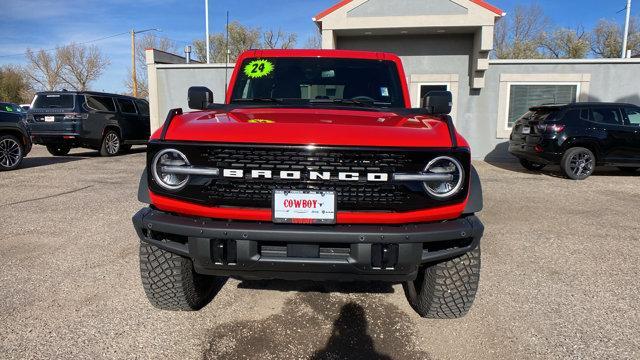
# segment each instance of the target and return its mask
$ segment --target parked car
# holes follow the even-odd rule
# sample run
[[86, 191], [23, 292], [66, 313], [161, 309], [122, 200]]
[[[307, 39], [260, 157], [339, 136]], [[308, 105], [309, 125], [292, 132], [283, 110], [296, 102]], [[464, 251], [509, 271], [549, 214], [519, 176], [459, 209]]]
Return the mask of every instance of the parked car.
[[0, 111], [19, 114], [21, 118], [25, 119], [27, 114], [27, 113], [21, 106], [14, 103], [6, 102], [0, 102]]
[[3, 102], [0, 106], [0, 171], [12, 170], [19, 167], [23, 159], [30, 151], [32, 147], [32, 143], [30, 139], [30, 135], [24, 119], [21, 114], [12, 110], [8, 111]]
[[132, 219], [140, 240], [140, 264], [143, 287], [150, 302], [157, 308], [171, 310], [198, 310], [209, 302], [217, 277], [330, 281], [381, 281], [403, 283], [408, 301], [423, 318], [456, 318], [465, 315], [472, 306], [480, 278], [480, 243], [484, 228], [476, 213], [482, 209], [481, 183], [472, 165], [469, 144], [456, 130], [450, 116], [452, 97], [450, 91], [431, 92], [425, 95], [423, 108], [411, 108], [407, 82], [399, 56], [385, 53], [330, 50], [259, 50], [246, 52], [238, 59], [224, 104], [212, 104], [213, 93], [205, 87], [191, 87], [188, 92], [189, 107], [196, 112], [183, 113], [181, 109], [171, 109], [163, 128], [154, 133], [147, 149], [147, 169], [140, 182], [139, 199], [151, 205], [140, 210]]
[[149, 109], [147, 101], [126, 96], [113, 94], [93, 92], [63, 92], [38, 92], [33, 103], [33, 107], [28, 111], [27, 120], [30, 128], [34, 143], [45, 145], [52, 155], [66, 155], [73, 147], [83, 147], [99, 150], [102, 156], [112, 156], [129, 149], [131, 145], [146, 144], [150, 134]]
[[611, 103], [573, 103], [561, 105], [547, 105], [534, 107], [515, 122], [510, 138], [509, 152], [518, 158], [523, 167], [530, 170], [540, 170], [549, 164], [558, 164], [569, 179], [584, 180], [592, 174], [596, 166], [604, 165], [617, 166], [623, 171], [631, 173], [640, 169], [640, 107], [631, 104]]

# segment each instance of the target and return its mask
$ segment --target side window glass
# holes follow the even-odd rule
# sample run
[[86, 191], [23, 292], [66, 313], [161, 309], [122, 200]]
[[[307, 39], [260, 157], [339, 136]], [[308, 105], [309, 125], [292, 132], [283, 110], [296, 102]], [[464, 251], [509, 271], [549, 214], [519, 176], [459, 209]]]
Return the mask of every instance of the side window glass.
[[640, 108], [626, 108], [625, 111], [628, 119], [629, 125], [634, 126], [640, 126]]
[[590, 121], [589, 113], [589, 109], [585, 108], [581, 109], [580, 110], [580, 115], [579, 117], [581, 121]]
[[103, 96], [86, 96], [86, 103], [89, 108], [96, 111], [107, 112], [116, 112], [115, 104], [112, 98]]
[[146, 101], [138, 100], [137, 99], [136, 103], [139, 113], [144, 116], [148, 116], [149, 114], [149, 106], [147, 102]]
[[122, 113], [131, 114], [136, 114], [137, 112], [134, 104], [132, 100], [118, 98], [117, 101], [119, 106]]
[[593, 121], [604, 124], [613, 125], [621, 125], [623, 124], [620, 112], [617, 108], [609, 107], [602, 107], [600, 108], [593, 108], [591, 112], [592, 112], [592, 117]]
[[580, 112], [581, 111], [577, 109], [573, 109], [567, 111], [562, 118], [562, 121], [571, 124], [575, 124], [579, 122]]

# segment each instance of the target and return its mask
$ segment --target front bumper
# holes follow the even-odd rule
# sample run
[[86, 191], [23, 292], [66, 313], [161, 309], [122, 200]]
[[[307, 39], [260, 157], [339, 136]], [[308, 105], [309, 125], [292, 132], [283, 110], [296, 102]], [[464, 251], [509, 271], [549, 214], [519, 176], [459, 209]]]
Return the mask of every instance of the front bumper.
[[211, 275], [230, 276], [243, 279], [334, 280], [375, 280], [397, 282], [415, 279], [419, 265], [457, 256], [475, 249], [479, 244], [484, 228], [478, 217], [470, 216], [444, 222], [400, 225], [301, 225], [275, 224], [267, 222], [236, 222], [179, 216], [145, 207], [133, 216], [133, 224], [141, 240], [163, 249], [192, 259], [196, 272]]

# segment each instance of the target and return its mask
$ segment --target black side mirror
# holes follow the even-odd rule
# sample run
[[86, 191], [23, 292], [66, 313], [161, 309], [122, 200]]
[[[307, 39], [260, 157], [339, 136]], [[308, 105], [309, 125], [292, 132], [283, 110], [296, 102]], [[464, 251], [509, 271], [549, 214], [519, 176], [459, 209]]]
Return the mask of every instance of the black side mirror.
[[452, 109], [452, 93], [448, 91], [431, 91], [423, 98], [423, 107], [431, 114], [445, 115], [450, 113]]
[[213, 103], [213, 92], [209, 88], [200, 86], [196, 86], [188, 88], [188, 105], [190, 109], [201, 110], [208, 109], [208, 106]]

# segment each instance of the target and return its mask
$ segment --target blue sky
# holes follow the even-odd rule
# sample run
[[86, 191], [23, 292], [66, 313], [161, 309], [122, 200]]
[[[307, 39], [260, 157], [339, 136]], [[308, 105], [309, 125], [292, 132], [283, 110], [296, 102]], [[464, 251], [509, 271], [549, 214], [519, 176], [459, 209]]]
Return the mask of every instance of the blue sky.
[[[197, 0], [3, 0], [3, 18], [0, 24], [0, 64], [25, 62], [22, 54], [27, 48], [38, 49], [43, 48], [47, 49], [73, 42], [83, 42], [125, 32], [132, 28], [138, 29], [155, 28], [163, 29], [158, 35], [173, 39], [180, 48], [198, 38], [204, 38], [204, 0]], [[306, 40], [316, 29], [310, 17], [334, 4], [338, 0], [210, 0], [211, 32], [224, 30], [225, 11], [229, 9], [231, 18], [253, 27], [274, 28], [299, 33], [299, 46], [303, 46]], [[601, 18], [606, 18], [623, 21], [624, 13], [615, 13], [625, 7], [626, 0], [537, 0], [537, 4], [541, 5], [554, 22], [562, 26], [575, 26], [581, 24], [588, 29]], [[130, 45], [128, 35], [121, 35], [94, 43], [109, 56], [111, 64], [104, 75], [94, 85], [95, 90], [119, 92], [124, 91], [123, 83], [130, 61]], [[490, 3], [510, 13], [517, 4], [530, 4], [530, 1], [489, 0]], [[640, 14], [640, 1], [636, 1], [633, 14]]]

